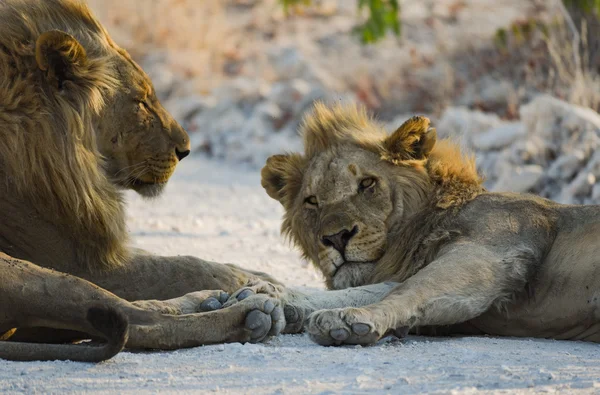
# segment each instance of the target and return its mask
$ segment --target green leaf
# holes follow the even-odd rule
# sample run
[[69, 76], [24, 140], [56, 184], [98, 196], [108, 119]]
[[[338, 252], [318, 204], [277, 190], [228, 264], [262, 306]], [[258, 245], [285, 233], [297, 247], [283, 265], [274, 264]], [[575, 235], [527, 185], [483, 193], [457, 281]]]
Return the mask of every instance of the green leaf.
[[[400, 7], [398, 0], [358, 0], [357, 5], [360, 13], [366, 8], [368, 12], [367, 18], [363, 24], [359, 25], [354, 29], [354, 33], [359, 34], [360, 38], [363, 43], [372, 43], [384, 37], [389, 30], [398, 37], [401, 33], [401, 24], [399, 19]], [[310, 5], [312, 0], [279, 0], [285, 12], [288, 13], [290, 7], [300, 5]]]

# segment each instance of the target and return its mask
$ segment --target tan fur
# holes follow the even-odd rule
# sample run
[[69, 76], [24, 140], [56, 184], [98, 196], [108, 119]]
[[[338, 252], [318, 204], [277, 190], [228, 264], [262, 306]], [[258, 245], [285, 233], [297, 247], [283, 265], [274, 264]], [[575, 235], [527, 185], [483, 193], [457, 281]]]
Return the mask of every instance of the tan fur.
[[[190, 151], [188, 135], [171, 117], [156, 98], [151, 81], [126, 52], [115, 44], [83, 2], [72, 0], [11, 0], [0, 2], [0, 214], [0, 299], [3, 304], [0, 315], [0, 332], [4, 338], [53, 342], [66, 339], [53, 333], [41, 339], [42, 330], [29, 331], [32, 326], [77, 330], [107, 339], [109, 345], [99, 354], [49, 348], [40, 354], [32, 354], [23, 349], [0, 341], [0, 357], [20, 359], [27, 355], [47, 358], [68, 356], [80, 360], [106, 359], [122, 348], [127, 337], [126, 320], [130, 323], [128, 347], [176, 348], [223, 340], [250, 339], [248, 330], [223, 326], [241, 322], [249, 310], [262, 308], [260, 304], [238, 308], [237, 312], [222, 312], [222, 317], [205, 318], [171, 319], [138, 311], [119, 297], [131, 300], [152, 299], [135, 305], [162, 312], [197, 313], [203, 300], [195, 294], [182, 295], [204, 289], [221, 289], [231, 292], [255, 276], [232, 265], [221, 265], [186, 256], [158, 257], [128, 247], [122, 189], [130, 188], [147, 197], [158, 196], [180, 160]], [[153, 334], [140, 329], [139, 325], [155, 325]], [[204, 327], [194, 327], [189, 320], [206, 323]], [[42, 268], [48, 268], [78, 276], [72, 277]], [[122, 330], [111, 332], [111, 321]], [[92, 290], [98, 297], [87, 296]]]
[[563, 206], [534, 196], [485, 192], [472, 155], [465, 155], [454, 142], [447, 140], [436, 141], [436, 134], [426, 117], [412, 117], [389, 136], [360, 109], [336, 106], [330, 109], [319, 104], [304, 122], [305, 154], [278, 155], [276, 163], [269, 159], [263, 171], [263, 187], [285, 207], [283, 230], [324, 275], [328, 288], [339, 291], [309, 295], [290, 290], [286, 297], [286, 319], [293, 321], [286, 331], [300, 330], [303, 322], [312, 337], [321, 344], [370, 344], [389, 334], [404, 335], [408, 329], [429, 333], [457, 333], [544, 337], [600, 341], [600, 305], [597, 296], [600, 285], [600, 244], [591, 242], [600, 228], [600, 206]]
[[[6, 176], [10, 175], [9, 188], [20, 197], [30, 200], [31, 204], [47, 206], [47, 213], [75, 227], [74, 232], [93, 231], [103, 235], [104, 245], [88, 245], [89, 251], [81, 251], [81, 259], [88, 263], [90, 257], [99, 254], [104, 257], [99, 261], [108, 266], [119, 264], [126, 256], [122, 241], [126, 237], [120, 204], [113, 204], [118, 194], [100, 171], [99, 156], [91, 125], [93, 118], [103, 107], [106, 95], [114, 94], [118, 83], [111, 73], [107, 42], [99, 46], [99, 40], [89, 40], [90, 52], [99, 55], [96, 59], [87, 58], [85, 67], [78, 67], [74, 69], [78, 74], [72, 77], [84, 86], [75, 92], [71, 102], [61, 96], [51, 99], [39, 89], [41, 74], [36, 63], [36, 38], [53, 22], [46, 20], [55, 17], [58, 24], [71, 23], [58, 15], [51, 2], [40, 2], [37, 12], [45, 14], [44, 23], [35, 23], [41, 19], [33, 19], [27, 26], [21, 22], [22, 15], [18, 3], [8, 3], [2, 6], [2, 22], [0, 26], [0, 106], [5, 110], [0, 113], [0, 154], [1, 172]], [[88, 23], [97, 29], [92, 37], [102, 37], [103, 32], [84, 8], [74, 4], [82, 20], [72, 19], [77, 22], [73, 28], [89, 30]]]

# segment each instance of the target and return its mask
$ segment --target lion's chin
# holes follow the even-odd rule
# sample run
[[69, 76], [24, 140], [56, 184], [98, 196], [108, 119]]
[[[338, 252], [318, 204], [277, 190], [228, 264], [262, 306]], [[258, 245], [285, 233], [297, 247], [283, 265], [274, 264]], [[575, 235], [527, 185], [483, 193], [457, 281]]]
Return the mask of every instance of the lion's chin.
[[364, 285], [370, 277], [375, 267], [375, 262], [344, 262], [339, 268], [334, 275], [332, 281], [334, 289], [342, 289]]
[[166, 186], [166, 182], [164, 183], [147, 183], [138, 181], [131, 184], [130, 187], [132, 189], [141, 196], [149, 199], [156, 198], [160, 196], [164, 190]]

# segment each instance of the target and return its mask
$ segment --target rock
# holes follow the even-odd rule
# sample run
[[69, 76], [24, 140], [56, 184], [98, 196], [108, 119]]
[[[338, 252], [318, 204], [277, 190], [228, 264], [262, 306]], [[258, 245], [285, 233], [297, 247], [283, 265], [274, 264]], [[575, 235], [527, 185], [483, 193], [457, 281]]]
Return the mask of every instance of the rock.
[[597, 182], [592, 189], [592, 194], [591, 198], [594, 204], [600, 204], [600, 182]]
[[306, 61], [304, 57], [300, 52], [298, 48], [292, 47], [276, 47], [268, 51], [267, 55], [269, 58], [269, 62], [278, 76], [287, 76], [292, 78], [301, 76], [306, 69], [305, 65]]
[[443, 114], [436, 128], [440, 137], [455, 137], [465, 143], [468, 147], [472, 147], [472, 141], [473, 136], [487, 131], [493, 128], [500, 126], [502, 122], [498, 116], [494, 114], [489, 114], [478, 111], [472, 111], [464, 107], [449, 107]]
[[268, 100], [275, 103], [287, 112], [293, 113], [295, 108], [298, 104], [310, 90], [310, 86], [306, 81], [298, 79], [290, 81], [284, 81], [273, 84], [272, 88], [267, 97]]
[[495, 191], [528, 192], [535, 187], [542, 177], [543, 173], [543, 168], [538, 165], [528, 165], [521, 167], [517, 167], [504, 173], [494, 186], [492, 189]]
[[518, 122], [509, 122], [482, 133], [473, 136], [472, 140], [473, 146], [477, 149], [486, 151], [493, 150], [498, 150], [506, 147], [517, 141], [517, 139], [522, 139], [526, 133], [522, 123]]
[[166, 62], [165, 54], [158, 51], [158, 53], [146, 56], [143, 62], [145, 72], [146, 72], [152, 81], [155, 90], [157, 95], [160, 100], [167, 100], [180, 82], [180, 78], [178, 78]]
[[508, 155], [510, 161], [515, 164], [529, 164], [533, 163], [541, 165], [545, 167], [548, 166], [552, 159], [554, 149], [548, 141], [543, 139], [538, 136], [528, 136], [528, 137], [517, 142], [507, 149], [509, 156]]
[[593, 186], [596, 182], [596, 177], [591, 173], [583, 171], [566, 187], [562, 189], [562, 191], [558, 199], [557, 199], [560, 203], [569, 204], [577, 203], [577, 198], [585, 197], [591, 194]]
[[257, 143], [265, 143], [269, 137], [276, 133], [281, 128], [283, 112], [275, 103], [267, 102], [263, 102], [257, 106], [251, 117], [244, 122], [239, 132], [243, 139], [249, 142], [253, 141]]
[[189, 95], [191, 96], [174, 97], [163, 102], [165, 107], [177, 121], [183, 124], [187, 122], [192, 118], [207, 109], [214, 108], [217, 104], [217, 99], [211, 96], [205, 97], [198, 95]]
[[278, 82], [274, 84], [269, 94], [267, 99], [278, 104], [284, 111], [295, 117], [301, 115], [306, 109], [310, 108], [315, 100], [324, 100], [328, 96], [325, 90], [317, 84], [310, 84], [306, 81], [301, 79], [292, 79], [294, 80]]
[[600, 114], [588, 108], [572, 105], [547, 95], [541, 95], [536, 98], [526, 105], [522, 106], [520, 110], [522, 121], [529, 135], [535, 136], [546, 141], [554, 154], [569, 153], [578, 149], [582, 150], [586, 159], [600, 146]]
[[485, 153], [476, 153], [476, 161], [477, 167], [479, 171], [483, 175], [486, 180], [487, 186], [490, 186], [490, 182], [496, 180], [498, 172], [495, 169], [497, 168], [501, 154], [497, 152], [489, 152]]
[[575, 174], [581, 167], [584, 160], [584, 153], [578, 150], [570, 154], [563, 155], [554, 161], [546, 173], [547, 177], [554, 179], [559, 179], [564, 180], [571, 179]]
[[280, 107], [280, 106], [273, 102], [263, 102], [256, 107], [253, 114], [253, 118], [260, 119], [261, 122], [269, 124], [271, 130], [270, 131], [274, 132], [278, 130], [283, 126], [285, 121], [284, 117], [284, 113]]
[[510, 105], [514, 106], [518, 101], [518, 96], [515, 88], [511, 82], [507, 80], [498, 80], [488, 76], [485, 76], [473, 84], [469, 84], [461, 96], [458, 100], [458, 104], [472, 108], [480, 108], [489, 111], [493, 111], [504, 112]]

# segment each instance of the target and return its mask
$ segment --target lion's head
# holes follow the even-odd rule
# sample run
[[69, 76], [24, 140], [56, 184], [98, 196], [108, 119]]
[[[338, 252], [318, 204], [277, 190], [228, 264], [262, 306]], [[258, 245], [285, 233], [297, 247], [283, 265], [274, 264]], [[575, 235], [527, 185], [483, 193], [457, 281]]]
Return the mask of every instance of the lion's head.
[[[81, 99], [89, 88], [100, 85], [106, 88], [100, 93], [103, 102], [92, 120], [98, 150], [104, 159], [104, 168], [111, 180], [120, 186], [133, 189], [144, 196], [153, 196], [159, 193], [172, 174], [178, 162], [190, 153], [190, 143], [187, 134], [163, 107], [157, 98], [149, 77], [131, 58], [128, 53], [113, 42], [98, 23], [93, 30], [101, 40], [88, 41], [86, 45], [70, 34], [60, 30], [45, 31], [36, 39], [35, 54], [37, 65], [43, 73], [50, 94], [61, 95], [77, 104], [76, 100]], [[66, 2], [57, 2], [58, 6], [77, 10], [77, 5]], [[97, 21], [89, 19], [91, 27]]]
[[[186, 133], [162, 106], [156, 96], [150, 79], [125, 51], [117, 46], [82, 2], [64, 0], [50, 0], [41, 2], [10, 1], [1, 7], [3, 27], [0, 31], [21, 41], [18, 47], [11, 43], [0, 47], [0, 56], [8, 58], [29, 55], [32, 62], [24, 62], [7, 73], [30, 73], [29, 83], [37, 82], [36, 98], [25, 94], [21, 106], [27, 99], [40, 108], [53, 107], [56, 113], [49, 118], [57, 123], [64, 122], [73, 134], [81, 127], [81, 141], [88, 150], [97, 150], [103, 160], [103, 168], [110, 180], [119, 186], [133, 189], [145, 196], [157, 195], [172, 174], [178, 162], [190, 152], [190, 142]], [[32, 24], [25, 23], [25, 13], [32, 19]], [[12, 81], [14, 90], [19, 81]], [[5, 62], [4, 68], [11, 67]]]
[[[1, 194], [17, 194], [38, 210], [51, 222], [60, 222], [64, 225], [63, 232], [73, 232], [81, 241], [84, 256], [88, 254], [106, 255], [105, 261], [109, 264], [122, 260], [126, 235], [119, 188], [130, 188], [145, 196], [151, 197], [159, 194], [172, 174], [178, 162], [190, 153], [190, 141], [186, 133], [159, 103], [149, 78], [124, 50], [117, 46], [83, 2], [74, 0], [11, 0], [0, 2], [0, 180]], [[94, 239], [83, 241], [87, 236]]]
[[124, 50], [116, 49], [114, 56], [114, 69], [119, 80], [118, 88], [113, 96], [108, 99], [105, 107], [98, 115], [95, 127], [98, 149], [105, 159], [105, 169], [109, 177], [120, 186], [133, 189], [143, 196], [155, 196], [160, 192], [174, 171], [178, 163], [190, 153], [190, 143], [188, 135], [163, 107], [157, 98], [150, 79], [138, 65], [134, 62]]
[[[302, 128], [305, 147], [305, 155], [295, 154], [271, 156], [262, 171], [262, 184], [268, 194], [284, 206], [285, 214], [282, 230], [323, 273], [329, 287], [337, 289], [364, 284], [372, 276], [376, 264], [386, 252], [389, 232], [431, 199], [437, 183], [450, 183], [457, 177], [468, 178], [480, 186], [480, 180], [471, 161], [465, 160], [455, 146], [446, 141], [436, 142], [436, 132], [426, 117], [412, 117], [390, 135], [379, 125], [370, 119], [363, 110], [348, 106], [327, 107], [319, 103], [305, 119]], [[443, 205], [461, 197], [450, 193], [437, 203]]]

